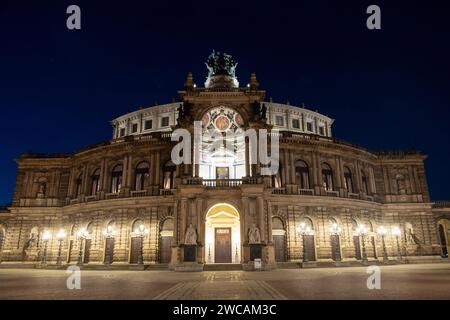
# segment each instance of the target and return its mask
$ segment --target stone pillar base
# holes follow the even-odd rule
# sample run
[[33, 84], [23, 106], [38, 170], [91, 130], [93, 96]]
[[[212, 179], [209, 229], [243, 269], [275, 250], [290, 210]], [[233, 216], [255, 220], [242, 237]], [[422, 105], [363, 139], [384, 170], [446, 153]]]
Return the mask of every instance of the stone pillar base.
[[196, 262], [182, 262], [184, 263], [180, 263], [174, 266], [174, 271], [181, 272], [199, 272], [203, 271], [204, 265], [205, 264], [200, 264]]
[[312, 261], [308, 262], [302, 262], [301, 265], [302, 268], [313, 268], [317, 267], [317, 262], [315, 261]]
[[261, 269], [255, 269], [254, 265], [254, 261], [250, 261], [250, 262], [242, 264], [242, 269], [245, 271], [268, 271], [273, 270], [277, 268], [277, 265], [274, 263], [266, 263], [262, 262], [262, 264]]

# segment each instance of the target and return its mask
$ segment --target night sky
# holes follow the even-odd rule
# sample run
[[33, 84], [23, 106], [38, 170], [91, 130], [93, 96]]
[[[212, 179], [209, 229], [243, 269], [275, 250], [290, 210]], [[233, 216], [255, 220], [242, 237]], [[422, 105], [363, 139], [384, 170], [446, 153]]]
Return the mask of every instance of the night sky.
[[[289, 100], [294, 106], [304, 102], [306, 106], [336, 119], [333, 136], [373, 149], [418, 149], [429, 156], [426, 169], [432, 200], [450, 199], [450, 149], [448, 144], [450, 135], [450, 26], [448, 1], [422, 1], [415, 5], [413, 1], [296, 1], [291, 4], [274, 1], [266, 3], [262, 1], [185, 1], [181, 3], [166, 1], [61, 1], [2, 1], [0, 5], [0, 106], [1, 110], [0, 141], [0, 204], [11, 202], [16, 172], [15, 159], [25, 152], [70, 152], [111, 138], [110, 120], [142, 106], [171, 102], [183, 85], [187, 72], [192, 71], [197, 85], [203, 86], [207, 73], [204, 62], [213, 49], [228, 52], [238, 61], [237, 74], [242, 87], [247, 85], [251, 71], [256, 73], [261, 86], [274, 101], [283, 103]], [[82, 28], [79, 32], [66, 29], [66, 7], [71, 4], [80, 5], [82, 13]], [[371, 31], [366, 28], [366, 7], [371, 4], [380, 5], [382, 14], [382, 30]]]

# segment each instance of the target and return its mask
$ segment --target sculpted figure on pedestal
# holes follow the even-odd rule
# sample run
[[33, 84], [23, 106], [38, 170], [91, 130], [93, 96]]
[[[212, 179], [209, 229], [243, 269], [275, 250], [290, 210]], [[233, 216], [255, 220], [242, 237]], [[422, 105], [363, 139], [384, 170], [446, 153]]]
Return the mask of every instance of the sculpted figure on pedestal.
[[184, 244], [187, 245], [196, 245], [197, 243], [197, 236], [195, 228], [190, 224], [186, 231]]
[[257, 244], [261, 243], [261, 238], [259, 229], [257, 228], [255, 224], [253, 224], [248, 233], [249, 240], [249, 244]]

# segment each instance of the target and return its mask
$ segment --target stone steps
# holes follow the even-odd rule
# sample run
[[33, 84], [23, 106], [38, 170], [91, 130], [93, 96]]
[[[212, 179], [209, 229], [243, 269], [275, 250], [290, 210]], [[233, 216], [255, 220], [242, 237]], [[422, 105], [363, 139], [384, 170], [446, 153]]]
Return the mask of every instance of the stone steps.
[[242, 264], [224, 263], [219, 263], [215, 264], [205, 264], [203, 270], [206, 271], [229, 271], [242, 270]]

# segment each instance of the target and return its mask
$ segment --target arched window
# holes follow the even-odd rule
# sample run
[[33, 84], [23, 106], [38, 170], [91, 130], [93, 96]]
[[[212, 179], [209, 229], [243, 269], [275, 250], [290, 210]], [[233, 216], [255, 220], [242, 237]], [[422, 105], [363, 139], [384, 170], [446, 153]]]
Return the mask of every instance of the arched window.
[[368, 179], [365, 173], [365, 171], [362, 171], [362, 179], [361, 177], [362, 183], [362, 190], [365, 194], [369, 194], [368, 189], [369, 191], [368, 186]]
[[100, 186], [100, 170], [98, 167], [93, 173], [91, 177], [91, 189], [90, 194], [92, 195], [96, 195], [99, 190]]
[[149, 177], [149, 166], [148, 162], [141, 162], [136, 166], [135, 175], [135, 190], [138, 191], [144, 190], [148, 179]]
[[164, 167], [164, 175], [163, 188], [166, 189], [173, 189], [174, 185], [174, 179], [176, 167], [174, 163], [171, 161], [170, 161], [166, 163]]
[[301, 221], [301, 223], [304, 223], [306, 228], [309, 228], [309, 230], [314, 230], [314, 228], [313, 223], [311, 219], [307, 217], [304, 217]]
[[346, 189], [349, 193], [354, 193], [354, 190], [352, 178], [352, 174], [350, 170], [346, 165], [344, 168], [344, 185]]
[[82, 176], [83, 174], [81, 173], [76, 180], [75, 186], [76, 185], [75, 193], [75, 197], [77, 197], [81, 195], [82, 189]]
[[112, 171], [111, 178], [111, 192], [114, 193], [119, 193], [121, 189], [122, 185], [122, 178], [123, 170], [122, 165], [116, 165]]
[[359, 225], [357, 221], [353, 218], [351, 220], [352, 225], [352, 229], [353, 233], [355, 233], [357, 228], [358, 228]]
[[323, 188], [328, 191], [332, 191], [334, 189], [333, 184], [333, 173], [331, 167], [326, 163], [322, 163], [322, 167], [321, 165], [322, 171], [322, 180]]
[[138, 219], [134, 221], [132, 225], [132, 232], [137, 234], [141, 231], [142, 227], [140, 226], [144, 226], [144, 222], [140, 219]]
[[305, 161], [301, 160], [299, 160], [295, 162], [295, 170], [296, 184], [302, 189], [310, 189], [310, 188], [309, 168]]
[[93, 222], [89, 222], [87, 226], [86, 225], [86, 230], [89, 236], [92, 236], [94, 232], [94, 224]]

